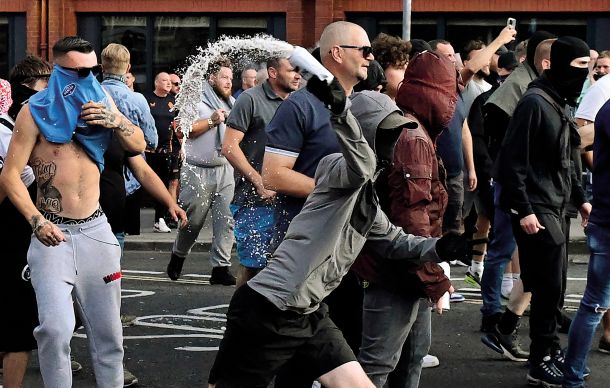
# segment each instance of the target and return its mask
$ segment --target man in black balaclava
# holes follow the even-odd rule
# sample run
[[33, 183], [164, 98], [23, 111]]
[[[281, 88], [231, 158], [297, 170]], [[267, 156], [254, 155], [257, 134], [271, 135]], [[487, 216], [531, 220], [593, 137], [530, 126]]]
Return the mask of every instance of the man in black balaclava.
[[[569, 37], [563, 37], [554, 42], [551, 48], [551, 69], [547, 70], [546, 74], [560, 96], [563, 97], [570, 106], [576, 106], [576, 100], [579, 96], [588, 73], [588, 66], [580, 67], [579, 63], [572, 61], [580, 60], [581, 64], [584, 62], [587, 66], [590, 59], [590, 54], [588, 45], [578, 38], [567, 36]], [[589, 58], [586, 61], [582, 58]]]
[[32, 55], [28, 55], [17, 65], [12, 69], [9, 75], [9, 81], [11, 84], [11, 92], [13, 103], [8, 113], [14, 120], [21, 109], [21, 108], [29, 99], [35, 93], [47, 87], [48, 82], [52, 68], [50, 63], [38, 57]]
[[566, 261], [565, 224], [565, 207], [570, 199], [580, 212], [585, 224], [592, 206], [584, 201], [584, 194], [571, 159], [572, 151], [579, 143], [575, 125], [565, 112], [566, 104], [574, 105], [587, 75], [589, 58], [589, 47], [582, 40], [572, 37], [561, 37], [551, 45], [551, 70], [547, 70], [537, 79], [532, 82], [516, 107], [498, 156], [496, 180], [501, 184], [500, 206], [511, 215], [512, 227], [520, 254], [521, 276], [525, 292], [532, 292], [530, 322], [530, 368], [527, 378], [530, 384], [560, 387], [563, 376], [563, 356], [557, 333], [557, 321], [561, 313]]

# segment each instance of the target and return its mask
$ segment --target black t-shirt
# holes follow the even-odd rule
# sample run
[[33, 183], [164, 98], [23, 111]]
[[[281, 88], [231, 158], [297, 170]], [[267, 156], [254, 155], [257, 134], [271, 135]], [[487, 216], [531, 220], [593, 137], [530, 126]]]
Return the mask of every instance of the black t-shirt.
[[172, 127], [172, 123], [176, 116], [176, 111], [169, 111], [174, 107], [175, 101], [175, 97], [169, 93], [166, 97], [160, 97], [153, 92], [147, 95], [146, 96], [150, 109], [152, 115], [154, 119], [158, 135], [158, 148], [170, 149], [170, 138], [172, 141], [172, 147], [176, 146], [177, 140], [175, 136], [172, 136], [173, 131]]
[[107, 218], [112, 230], [115, 234], [124, 231], [125, 225], [124, 213], [125, 207], [126, 194], [124, 178], [124, 166], [126, 158], [135, 155], [125, 152], [116, 136], [114, 136], [104, 156], [105, 167], [100, 177], [100, 204]]

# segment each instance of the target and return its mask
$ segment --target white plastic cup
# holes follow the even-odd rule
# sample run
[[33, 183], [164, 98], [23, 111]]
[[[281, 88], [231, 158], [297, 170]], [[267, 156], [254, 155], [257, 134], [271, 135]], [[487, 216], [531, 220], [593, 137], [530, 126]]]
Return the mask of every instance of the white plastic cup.
[[305, 70], [311, 74], [317, 76], [321, 80], [326, 81], [329, 85], [335, 77], [304, 48], [299, 46], [295, 46], [293, 52], [289, 58], [289, 62], [294, 66]]
[[[450, 296], [449, 292], [446, 292], [441, 298], [441, 306], [443, 310], [450, 310]], [[450, 267], [449, 263], [445, 262], [438, 263], [443, 270], [445, 275], [450, 279]]]

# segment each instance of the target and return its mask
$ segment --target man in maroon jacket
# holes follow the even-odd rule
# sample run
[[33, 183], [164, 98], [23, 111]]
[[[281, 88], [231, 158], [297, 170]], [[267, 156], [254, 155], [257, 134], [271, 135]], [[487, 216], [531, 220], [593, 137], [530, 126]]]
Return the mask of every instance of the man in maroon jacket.
[[[430, 52], [425, 52], [415, 56], [409, 64], [396, 99], [398, 106], [394, 105], [387, 96], [372, 91], [354, 94], [351, 110], [360, 123], [365, 133], [372, 127], [383, 129], [399, 107], [406, 113], [403, 119], [413, 125], [405, 125], [395, 146], [391, 165], [378, 175], [376, 186], [381, 205], [391, 221], [408, 233], [420, 236], [441, 237], [442, 216], [447, 205], [447, 193], [444, 187], [444, 168], [436, 155], [434, 141], [453, 116], [457, 99], [457, 74], [453, 65], [445, 58]], [[377, 387], [383, 387], [389, 377], [398, 386], [418, 387], [423, 358], [427, 353], [431, 343], [430, 310], [427, 298], [436, 303], [452, 286], [437, 264], [415, 267], [406, 267], [401, 263], [391, 263], [368, 249], [353, 268], [364, 279], [365, 291], [363, 310], [363, 335], [359, 360], [368, 376]]]

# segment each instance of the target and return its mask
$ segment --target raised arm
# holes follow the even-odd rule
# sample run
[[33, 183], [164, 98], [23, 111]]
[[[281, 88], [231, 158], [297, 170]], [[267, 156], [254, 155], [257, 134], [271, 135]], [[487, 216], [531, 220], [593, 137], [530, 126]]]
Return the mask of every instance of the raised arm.
[[373, 150], [364, 137], [363, 132], [358, 122], [349, 110], [351, 103], [347, 98], [344, 89], [336, 78], [329, 84], [313, 76], [308, 82], [307, 89], [325, 104], [332, 112], [331, 121], [333, 128], [337, 136], [344, 160], [339, 164], [340, 168], [331, 172], [335, 176], [329, 186], [337, 188], [359, 187], [374, 176], [376, 169], [376, 158]]
[[57, 226], [44, 218], [32, 201], [25, 185], [21, 179], [21, 173], [25, 168], [34, 148], [39, 132], [32, 118], [28, 104], [21, 109], [16, 121], [14, 130], [0, 178], [0, 186], [20, 213], [28, 220], [36, 237], [46, 246], [55, 246], [66, 239]]
[[192, 124], [191, 129], [188, 136], [193, 139], [198, 137], [210, 130], [225, 122], [226, 117], [226, 113], [224, 109], [217, 109], [208, 117], [201, 117]]
[[489, 63], [493, 55], [502, 45], [507, 44], [514, 40], [516, 35], [516, 30], [509, 26], [506, 26], [494, 40], [481, 51], [473, 55], [470, 60], [465, 61], [464, 67], [460, 72], [464, 85], [466, 85], [479, 70]]
[[104, 103], [89, 102], [83, 105], [81, 116], [89, 125], [98, 125], [109, 129], [113, 129], [119, 140], [122, 146], [126, 151], [134, 154], [144, 152], [146, 144], [142, 130], [125, 117], [117, 108], [111, 96], [106, 92], [110, 107], [107, 107]]

